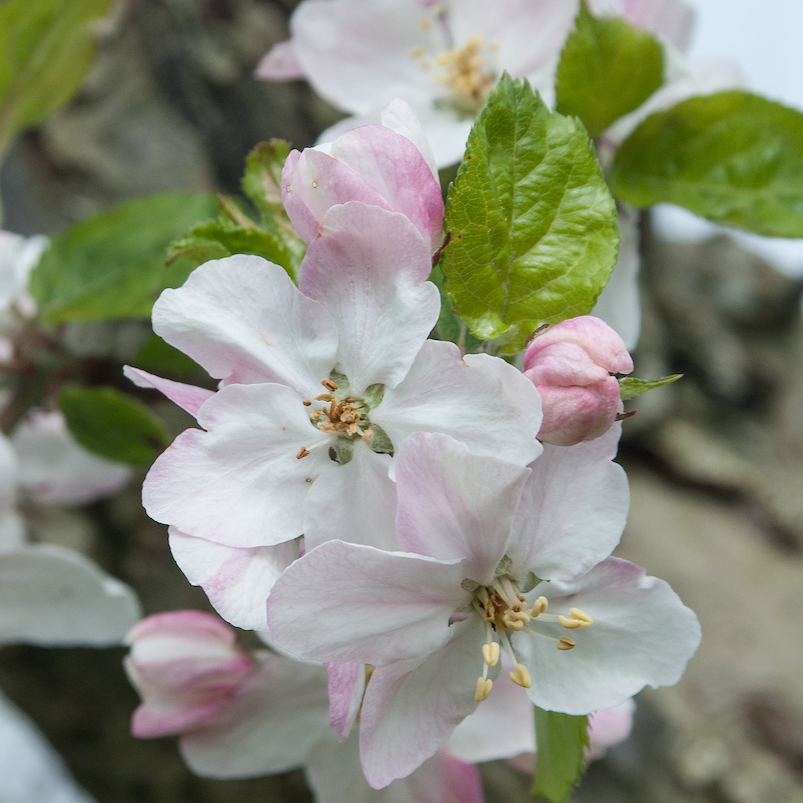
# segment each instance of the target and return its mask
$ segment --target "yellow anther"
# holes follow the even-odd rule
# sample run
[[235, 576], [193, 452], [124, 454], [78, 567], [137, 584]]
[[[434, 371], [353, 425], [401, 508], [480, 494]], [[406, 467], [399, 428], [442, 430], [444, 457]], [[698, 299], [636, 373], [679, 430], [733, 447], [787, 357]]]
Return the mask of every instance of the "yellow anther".
[[512, 671], [508, 674], [511, 680], [518, 685], [524, 688], [530, 688], [532, 685], [530, 674], [526, 666], [520, 663], [516, 665], [515, 671]]
[[537, 618], [541, 614], [546, 612], [548, 608], [548, 602], [547, 598], [543, 596], [539, 596], [533, 604], [532, 611], [532, 617]]
[[414, 58], [419, 58], [424, 55], [425, 51], [423, 47], [419, 46], [415, 46], [411, 51], [411, 56]]
[[576, 619], [583, 621], [589, 624], [589, 625], [593, 623], [593, 618], [579, 608], [570, 608], [570, 612], [572, 616]]
[[572, 639], [564, 636], [562, 636], [558, 641], [556, 645], [557, 649], [563, 651], [567, 651], [572, 649], [576, 646], [576, 642]]
[[310, 452], [306, 447], [302, 447], [296, 455], [297, 459], [301, 459], [309, 455], [311, 453]]
[[453, 57], [451, 51], [440, 52], [436, 57], [436, 60], [439, 65], [444, 66], [448, 66], [451, 62]]
[[318, 427], [320, 430], [327, 433], [331, 433], [335, 432], [335, 426], [330, 422], [326, 421], [319, 424]]
[[312, 402], [311, 400], [304, 400], [303, 399], [302, 404], [307, 407], [311, 406]]
[[503, 616], [503, 622], [506, 628], [518, 632], [523, 630], [525, 626], [525, 622], [512, 618], [513, 612], [509, 612]]
[[496, 666], [500, 658], [500, 644], [497, 642], [490, 642], [492, 643], [487, 643], [482, 646], [482, 652], [485, 663], [491, 667]]
[[493, 683], [491, 679], [487, 679], [480, 676], [477, 681], [475, 693], [475, 702], [479, 703], [485, 701], [491, 693]]
[[310, 414], [310, 418], [312, 421], [316, 421], [321, 418], [323, 414], [322, 410], [319, 409], [314, 411]]
[[432, 26], [430, 20], [426, 18], [422, 18], [420, 22], [420, 27], [422, 31], [429, 31]]
[[334, 401], [334, 397], [330, 392], [325, 394], [321, 394], [315, 397], [315, 400], [320, 401], [330, 402]]
[[579, 620], [561, 615], [558, 616], [558, 621], [564, 628], [569, 629], [576, 629], [580, 627], [584, 623]]
[[338, 386], [335, 382], [330, 379], [326, 378], [326, 379], [321, 380], [321, 385], [329, 391], [333, 393], [338, 390]]
[[370, 443], [375, 433], [371, 429], [367, 429], [362, 432], [361, 437], [363, 441]]

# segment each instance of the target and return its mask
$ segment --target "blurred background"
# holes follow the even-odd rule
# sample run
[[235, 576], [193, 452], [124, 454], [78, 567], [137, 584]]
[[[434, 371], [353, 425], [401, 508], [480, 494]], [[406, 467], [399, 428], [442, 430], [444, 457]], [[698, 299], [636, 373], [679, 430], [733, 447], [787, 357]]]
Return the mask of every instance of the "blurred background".
[[[640, 694], [633, 737], [591, 767], [576, 803], [791, 803], [803, 800], [803, 357], [803, 250], [798, 243], [736, 238], [674, 209], [659, 209], [642, 219], [643, 328], [634, 374], [647, 378], [683, 371], [683, 381], [639, 398], [636, 417], [627, 421], [620, 460], [630, 476], [633, 509], [619, 553], [669, 581], [702, 621], [704, 643], [678, 686]], [[24, 234], [57, 232], [93, 213], [133, 196], [169, 190], [238, 192], [245, 156], [258, 141], [280, 136], [301, 149], [341, 116], [303, 83], [266, 84], [251, 78], [257, 60], [285, 37], [294, 0], [124, 0], [102, 27], [98, 55], [79, 93], [67, 107], [16, 140], [0, 172], [5, 229]], [[137, 699], [122, 671], [122, 650], [49, 650], [13, 645], [0, 650], [0, 688], [44, 730], [78, 781], [97, 803], [237, 803], [310, 800], [300, 773], [242, 782], [217, 782], [196, 778], [183, 766], [174, 739], [135, 741], [127, 730]], [[169, 555], [165, 528], [147, 519], [139, 502], [140, 474], [122, 495], [84, 509], [30, 509], [35, 538], [81, 549], [139, 592], [146, 614], [185, 607], [209, 609], [203, 592], [189, 586]], [[803, 109], [803, 4], [795, 0], [697, 0], [698, 26], [690, 51], [697, 56], [732, 56], [739, 60], [752, 88]], [[483, 767], [488, 801], [527, 801], [529, 780], [501, 762]], [[131, 358], [144, 334], [117, 324], [112, 332], [119, 359]], [[175, 434], [191, 423], [167, 402], [158, 408]], [[121, 377], [103, 379], [123, 387]], [[99, 358], [98, 371], [111, 370]]]

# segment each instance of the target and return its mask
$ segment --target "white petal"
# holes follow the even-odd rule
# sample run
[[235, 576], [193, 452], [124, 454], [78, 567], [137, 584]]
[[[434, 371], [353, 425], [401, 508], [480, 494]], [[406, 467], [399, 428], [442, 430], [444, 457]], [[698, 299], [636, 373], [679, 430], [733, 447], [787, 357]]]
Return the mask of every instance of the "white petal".
[[349, 380], [352, 394], [359, 397], [370, 384], [380, 383], [393, 387], [404, 377], [424, 341], [437, 321], [440, 308], [438, 288], [426, 281], [431, 269], [430, 247], [412, 223], [401, 214], [357, 202], [333, 206], [324, 217], [320, 234], [309, 247], [300, 271], [300, 288], [308, 296], [320, 302], [330, 313], [338, 330], [339, 344], [337, 355], [339, 367]]
[[92, 561], [75, 551], [53, 545], [33, 545], [0, 554], [0, 643], [25, 643], [43, 646], [108, 646], [122, 643], [125, 635], [140, 617], [140, 608], [135, 595], [129, 587], [101, 571]]
[[[423, 662], [401, 662], [375, 669], [367, 688], [360, 721], [360, 747], [362, 766], [369, 784], [375, 788], [382, 788], [394, 780], [408, 775], [434, 754], [448, 739], [457, 725], [478, 707], [474, 699], [477, 678], [481, 675], [483, 665], [481, 649], [484, 639], [484, 630], [477, 617], [452, 625], [451, 641]], [[491, 677], [499, 672], [496, 666]]]
[[409, 437], [395, 465], [399, 500], [397, 523], [399, 539], [406, 550], [445, 560], [468, 559], [467, 577], [483, 585], [491, 584], [498, 564], [506, 552], [517, 506], [530, 471], [508, 462], [485, 456], [471, 455], [466, 446], [445, 435], [419, 432]]
[[641, 325], [641, 314], [638, 279], [640, 264], [640, 245], [639, 212], [631, 207], [618, 204], [619, 212], [618, 221], [621, 238], [618, 260], [608, 283], [598, 298], [592, 314], [601, 319], [615, 330], [622, 339], [628, 351], [632, 351], [638, 343]]
[[320, 381], [328, 376], [334, 366], [337, 343], [337, 335], [328, 314], [319, 304], [300, 293], [284, 269], [256, 256], [238, 255], [206, 263], [195, 270], [181, 288], [164, 290], [153, 308], [153, 330], [170, 344], [189, 355], [215, 378], [244, 383], [277, 382], [295, 388], [305, 399], [320, 392]]
[[33, 722], [0, 693], [0, 799], [6, 803], [93, 803], [92, 798], [75, 784], [59, 756]]
[[324, 471], [313, 483], [305, 502], [304, 526], [305, 546], [308, 551], [329, 540], [337, 539], [353, 543], [364, 544], [391, 551], [401, 549], [396, 533], [396, 486], [388, 475], [392, 459], [389, 455], [376, 453], [360, 440], [354, 446], [351, 461], [333, 471]]
[[330, 719], [330, 724], [337, 734], [340, 741], [345, 740], [350, 734], [360, 710], [366, 683], [366, 668], [363, 664], [349, 663], [328, 663], [324, 665], [328, 678], [328, 688]]
[[282, 81], [304, 79], [303, 69], [296, 58], [292, 40], [286, 40], [276, 44], [260, 61], [254, 73], [255, 78], [268, 81]]
[[410, 106], [400, 98], [393, 98], [381, 111], [381, 123], [385, 126], [407, 138], [417, 147], [425, 159], [435, 179], [439, 180], [438, 169], [432, 148], [420, 122]]
[[516, 524], [507, 553], [512, 562], [511, 575], [522, 576], [532, 571], [542, 580], [570, 580], [582, 575], [610, 554], [618, 543], [625, 526], [629, 505], [629, 487], [624, 470], [614, 462], [622, 425], [615, 425], [600, 438], [568, 447], [545, 444], [543, 455], [531, 465], [532, 473], [523, 491], [521, 503], [516, 513]]
[[160, 522], [174, 525], [183, 532], [229, 546], [250, 547], [274, 545], [301, 536], [304, 500], [312, 483], [322, 470], [338, 470], [325, 445], [298, 460], [297, 455], [302, 446], [309, 447], [326, 436], [311, 424], [307, 410], [294, 390], [281, 385], [229, 385], [220, 390], [201, 407], [197, 421], [208, 430], [186, 429], [158, 459], [148, 473], [143, 488], [143, 503], [150, 516]]
[[257, 673], [244, 683], [244, 687], [218, 717], [201, 730], [182, 737], [180, 744], [183, 757], [193, 771], [203, 777], [224, 778], [255, 777], [282, 772], [302, 766], [318, 743], [332, 733], [328, 720], [327, 681], [323, 667], [299, 662], [279, 656], [266, 657]]
[[116, 493], [130, 480], [132, 472], [129, 466], [95, 455], [80, 445], [69, 432], [63, 414], [59, 411], [47, 411], [34, 410], [17, 426], [11, 439], [19, 461], [18, 478], [20, 489], [25, 496], [45, 503], [84, 504]]
[[[648, 685], [655, 687], [677, 683], [700, 642], [700, 626], [693, 612], [685, 607], [668, 584], [654, 577], [648, 577], [642, 568], [616, 558], [609, 558], [574, 583], [553, 582], [539, 585], [527, 598], [543, 594], [549, 601], [549, 613], [567, 613], [570, 606], [580, 608], [594, 619], [590, 628], [568, 631], [577, 644], [571, 651], [558, 651], [553, 643], [520, 632], [513, 639], [514, 650], [528, 667], [534, 681], [528, 695], [534, 704], [544, 709], [579, 715], [619, 705]], [[534, 620], [529, 627], [556, 638], [568, 633], [558, 624], [545, 624]]]
[[532, 462], [541, 452], [541, 446], [535, 438], [542, 421], [540, 397], [530, 381], [502, 359], [483, 354], [461, 356], [459, 349], [452, 343], [428, 340], [423, 345], [407, 376], [396, 388], [386, 389], [383, 401], [371, 414], [371, 419], [384, 429], [398, 452], [407, 437], [415, 431], [442, 432], [466, 444], [473, 454], [493, 456], [522, 465]]
[[249, 630], [263, 630], [267, 629], [266, 602], [271, 589], [283, 570], [298, 557], [298, 543], [292, 540], [276, 546], [248, 548], [229, 547], [186, 535], [174, 528], [170, 528], [169, 546], [175, 560], [191, 584], [202, 587], [217, 612], [232, 625]]
[[268, 604], [268, 621], [272, 636], [282, 648], [303, 659], [332, 662], [381, 664], [411, 658], [420, 658], [439, 648], [450, 637], [449, 618], [457, 608], [469, 601], [471, 595], [460, 586], [465, 574], [465, 562], [442, 562], [411, 554], [386, 552], [367, 546], [330, 541], [306, 554], [287, 569], [275, 585]]

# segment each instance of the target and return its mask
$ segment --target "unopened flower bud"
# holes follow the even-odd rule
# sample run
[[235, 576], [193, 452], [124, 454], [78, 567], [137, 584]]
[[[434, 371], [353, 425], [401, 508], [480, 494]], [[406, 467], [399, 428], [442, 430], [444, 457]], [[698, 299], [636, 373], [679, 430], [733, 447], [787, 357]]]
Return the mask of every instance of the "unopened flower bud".
[[543, 422], [537, 438], [541, 441], [561, 446], [569, 446], [599, 437], [611, 427], [622, 408], [618, 380], [611, 374], [632, 372], [634, 366], [622, 340], [616, 332], [601, 320], [592, 316], [582, 316], [561, 322], [535, 338], [526, 351], [524, 359], [524, 373], [535, 385], [541, 397], [543, 406]]
[[127, 675], [141, 696], [142, 702], [132, 717], [132, 734], [142, 739], [181, 733], [194, 729], [209, 721], [240, 687], [252, 668], [252, 661], [236, 644], [235, 631], [215, 616], [198, 611], [177, 611], [153, 615], [139, 622], [125, 638], [132, 650], [124, 660]]

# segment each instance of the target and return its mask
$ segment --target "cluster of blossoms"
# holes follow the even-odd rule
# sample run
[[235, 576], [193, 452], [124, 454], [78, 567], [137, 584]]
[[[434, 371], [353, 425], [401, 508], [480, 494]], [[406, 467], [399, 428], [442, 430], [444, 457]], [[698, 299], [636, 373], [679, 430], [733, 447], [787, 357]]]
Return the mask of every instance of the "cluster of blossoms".
[[201, 774], [230, 778], [304, 766], [320, 800], [368, 800], [393, 783], [404, 801], [482, 800], [473, 761], [533, 754], [532, 707], [578, 715], [601, 711], [625, 733], [631, 697], [646, 685], [675, 684], [700, 641], [699, 624], [666, 583], [611, 555], [624, 529], [629, 500], [625, 472], [613, 462], [621, 430], [617, 375], [633, 369], [622, 338], [596, 317], [574, 318], [535, 335], [524, 357], [524, 371], [488, 353], [464, 354], [455, 344], [430, 338], [440, 311], [439, 291], [428, 279], [443, 233], [443, 202], [431, 150], [411, 107], [397, 99], [383, 111], [383, 123], [348, 131], [328, 145], [289, 155], [282, 177], [285, 210], [307, 247], [296, 287], [283, 269], [256, 256], [234, 256], [204, 264], [179, 288], [164, 291], [153, 310], [154, 331], [198, 362], [219, 384], [214, 392], [127, 368], [134, 383], [156, 388], [195, 417], [199, 426], [183, 432], [149, 470], [142, 499], [151, 517], [170, 526], [171, 552], [191, 583], [202, 586], [216, 610], [231, 624], [258, 632], [274, 652], [250, 655], [238, 648], [230, 628], [202, 614], [180, 613], [146, 619], [130, 633], [129, 674], [145, 699], [133, 722], [137, 736], [181, 733], [186, 760]]

